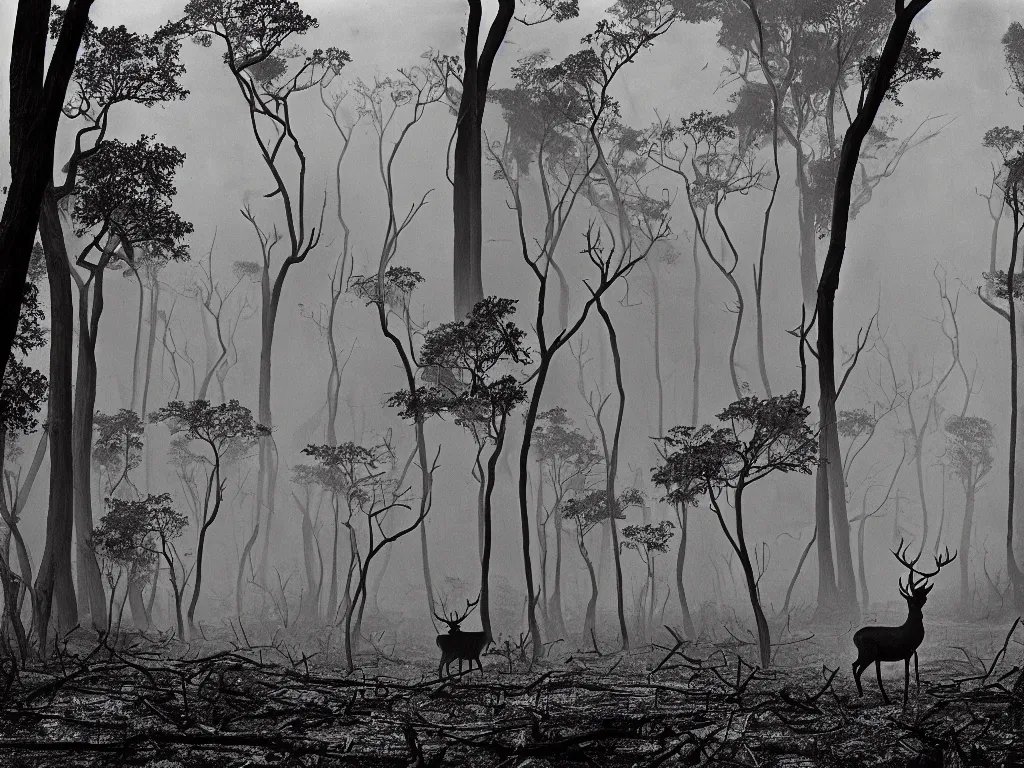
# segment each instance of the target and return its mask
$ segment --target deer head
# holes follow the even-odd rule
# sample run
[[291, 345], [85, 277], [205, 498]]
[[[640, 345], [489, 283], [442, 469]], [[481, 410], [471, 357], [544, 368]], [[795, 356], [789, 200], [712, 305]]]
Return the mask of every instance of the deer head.
[[910, 607], [921, 609], [925, 604], [929, 593], [934, 585], [927, 581], [938, 574], [940, 570], [957, 558], [958, 553], [954, 552], [951, 556], [947, 546], [943, 555], [934, 557], [935, 567], [933, 571], [923, 571], [915, 567], [922, 555], [920, 551], [914, 559], [909, 559], [910, 544], [905, 546], [902, 537], [897, 550], [891, 550], [893, 554], [900, 563], [908, 569], [909, 573], [906, 585], [899, 578], [899, 591]]
[[444, 616], [440, 616], [434, 611], [434, 618], [448, 626], [448, 633], [453, 634], [461, 632], [460, 625], [469, 615], [478, 604], [480, 599], [479, 596], [473, 601], [466, 600], [466, 609], [460, 614], [455, 612], [448, 613], [444, 601], [440, 600], [441, 605]]

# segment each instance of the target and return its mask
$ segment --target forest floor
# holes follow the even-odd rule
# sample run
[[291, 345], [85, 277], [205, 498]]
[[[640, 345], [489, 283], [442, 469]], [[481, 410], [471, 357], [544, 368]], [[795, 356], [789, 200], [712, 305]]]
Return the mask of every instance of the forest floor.
[[530, 663], [512, 646], [484, 657], [484, 670], [438, 682], [435, 655], [423, 647], [412, 661], [379, 647], [359, 658], [360, 671], [350, 675], [323, 654], [307, 656], [290, 641], [239, 642], [234, 635], [187, 646], [165, 637], [122, 636], [115, 642], [71, 637], [48, 658], [19, 668], [0, 659], [0, 766], [146, 765], [161, 768], [192, 766], [645, 766], [1024, 766], [1024, 627], [1019, 622], [980, 625], [929, 623], [922, 660], [920, 691], [911, 683], [909, 705], [902, 707], [902, 664], [886, 665], [885, 683], [893, 705], [883, 704], [870, 668], [863, 676], [865, 695], [859, 699], [850, 671], [849, 628], [789, 632], [776, 646], [771, 670], [752, 667], [753, 647], [745, 641], [677, 643], [667, 630], [641, 651], [613, 653], [592, 647], [569, 653], [561, 642], [541, 661]]

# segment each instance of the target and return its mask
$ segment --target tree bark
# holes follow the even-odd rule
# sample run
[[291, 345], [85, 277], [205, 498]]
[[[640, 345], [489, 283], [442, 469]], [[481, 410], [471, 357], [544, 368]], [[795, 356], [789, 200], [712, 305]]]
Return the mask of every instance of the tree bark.
[[1013, 588], [1015, 606], [1019, 608], [1024, 605], [1024, 576], [1017, 562], [1014, 550], [1014, 527], [1016, 511], [1017, 447], [1018, 430], [1020, 426], [1019, 413], [1019, 378], [1018, 365], [1019, 361], [1016, 306], [1014, 294], [1020, 235], [1020, 214], [1019, 185], [1013, 185], [1011, 193], [1014, 199], [1012, 204], [1014, 233], [1011, 248], [1011, 255], [1007, 276], [1007, 281], [1010, 345], [1010, 400], [1011, 408], [1009, 430], [1010, 434], [1009, 447], [1008, 492], [1007, 513], [1006, 554], [1008, 578]]
[[490, 604], [489, 581], [492, 547], [492, 518], [493, 512], [492, 499], [497, 470], [497, 463], [504, 447], [505, 429], [507, 416], [502, 415], [493, 451], [488, 458], [487, 467], [487, 483], [484, 498], [483, 533], [483, 553], [481, 564], [480, 612], [482, 628], [488, 643], [492, 642], [493, 638], [490, 616]]
[[615, 512], [617, 504], [615, 489], [621, 431], [626, 402], [626, 395], [622, 375], [621, 358], [614, 326], [599, 297], [596, 302], [596, 307], [604, 322], [608, 334], [613, 360], [616, 384], [619, 399], [611, 449], [611, 455], [607, 469], [606, 498], [612, 542], [616, 581], [616, 597], [622, 649], [628, 651], [630, 646], [624, 608], [623, 580], [621, 562], [621, 556]]
[[48, 188], [40, 212], [40, 231], [46, 260], [50, 299], [49, 390], [47, 421], [50, 457], [48, 510], [45, 545], [36, 580], [34, 613], [37, 637], [45, 648], [51, 617], [51, 607], [56, 606], [57, 617], [56, 634], [62, 634], [78, 624], [77, 602], [72, 577], [71, 550], [74, 522], [74, 486], [72, 440], [72, 358], [74, 322], [70, 270], [56, 201], [51, 183]]
[[478, 53], [482, 8], [481, 0], [468, 0], [469, 12], [464, 53], [463, 90], [458, 112], [454, 155], [453, 186], [454, 245], [453, 252], [454, 282], [454, 319], [463, 319], [483, 297], [481, 259], [482, 253], [482, 123], [492, 65], [514, 15], [516, 0], [499, 0], [499, 8], [487, 34], [483, 49]]
[[218, 517], [223, 497], [220, 469], [220, 458], [215, 449], [214, 465], [207, 483], [207, 491], [205, 496], [207, 506], [212, 494], [214, 502], [213, 512], [208, 514], [204, 507], [204, 521], [199, 533], [195, 561], [195, 581], [192, 595], [187, 612], [187, 617], [190, 633], [194, 632], [195, 626], [194, 618], [201, 590], [203, 570], [205, 544], [208, 531]]
[[79, 338], [72, 426], [74, 493], [74, 513], [76, 540], [76, 571], [78, 579], [78, 611], [81, 617], [90, 616], [93, 626], [102, 629], [107, 625], [107, 607], [102, 580], [92, 543], [93, 519], [91, 485], [91, 458], [97, 378], [95, 350], [96, 338], [104, 302], [103, 290], [106, 265], [108, 258], [105, 252], [92, 276], [92, 294], [90, 307], [89, 282], [79, 283]]
[[747, 547], [744, 534], [742, 501], [743, 497], [743, 485], [738, 485], [734, 499], [736, 530], [736, 551], [741, 564], [755, 620], [757, 635], [760, 661], [762, 668], [767, 669], [771, 663], [771, 647], [770, 630], [761, 603], [757, 579], [755, 575]]
[[18, 325], [21, 303], [44, 193], [52, 178], [55, 140], [68, 83], [73, 71], [81, 39], [86, 27], [92, 0], [70, 0], [64, 14], [63, 23], [47, 68], [45, 64], [51, 4], [44, 0], [19, 0], [12, 39], [10, 71], [10, 156], [12, 179], [0, 223], [0, 253], [5, 254], [0, 269], [0, 377], [5, 373]]
[[960, 559], [960, 603], [962, 611], [966, 611], [969, 606], [969, 555], [975, 504], [975, 493], [976, 489], [973, 482], [969, 479], [964, 483], [965, 499], [965, 512], [961, 531], [959, 551]]
[[332, 547], [331, 574], [326, 612], [330, 622], [335, 621], [338, 604], [338, 550], [340, 518], [340, 509], [336, 498], [332, 498], [332, 504], [334, 513]]
[[691, 407], [691, 425], [695, 427], [699, 424], [701, 353], [700, 316], [701, 273], [698, 255], [698, 238], [695, 237], [693, 243], [694, 285], [692, 320], [693, 330], [693, 377]]
[[677, 505], [676, 510], [677, 521], [680, 529], [680, 538], [676, 564], [676, 577], [677, 591], [682, 617], [684, 636], [688, 639], [694, 639], [696, 635], [686, 595], [684, 583], [684, 570], [688, 540], [688, 508], [684, 505]]
[[561, 501], [559, 500], [553, 513], [554, 521], [555, 547], [555, 561], [550, 603], [548, 609], [548, 615], [551, 626], [551, 634], [555, 637], [564, 638], [566, 634], [562, 605], [561, 590], [563, 554], [563, 520], [561, 514]]

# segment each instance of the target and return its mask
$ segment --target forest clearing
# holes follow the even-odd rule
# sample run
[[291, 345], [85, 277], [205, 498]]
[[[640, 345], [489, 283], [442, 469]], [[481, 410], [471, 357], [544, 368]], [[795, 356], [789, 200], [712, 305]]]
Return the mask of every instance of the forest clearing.
[[[858, 698], [843, 653], [850, 635], [835, 626], [781, 634], [771, 670], [759, 669], [752, 640], [680, 642], [679, 632], [662, 632], [665, 643], [627, 653], [561, 647], [537, 662], [511, 644], [486, 656], [485, 670], [438, 682], [429, 648], [383, 646], [360, 658], [358, 675], [349, 675], [329, 661], [339, 647], [306, 653], [310, 638], [257, 636], [236, 626], [230, 638], [212, 638], [191, 647], [167, 638], [118, 637], [93, 648], [74, 637], [45, 664], [5, 678], [0, 716], [4, 766], [128, 765], [189, 766], [295, 765], [425, 766], [584, 765], [890, 766], [1017, 765], [1024, 752], [1021, 651], [1024, 631], [1016, 621], [1012, 626], [930, 623], [928, 650], [922, 662], [920, 692], [911, 684], [910, 706], [883, 705], [872, 680], [864, 698]], [[891, 691], [898, 690], [900, 677], [890, 665], [883, 678]], [[822, 657], [838, 659], [835, 667], [819, 663]]]

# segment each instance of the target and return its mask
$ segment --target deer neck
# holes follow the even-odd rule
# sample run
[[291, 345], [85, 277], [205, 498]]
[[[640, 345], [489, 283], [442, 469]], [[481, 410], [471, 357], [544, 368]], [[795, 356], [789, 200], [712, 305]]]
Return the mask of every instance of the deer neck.
[[908, 606], [908, 616], [904, 623], [904, 627], [909, 630], [920, 630], [923, 634], [923, 613], [921, 607]]

